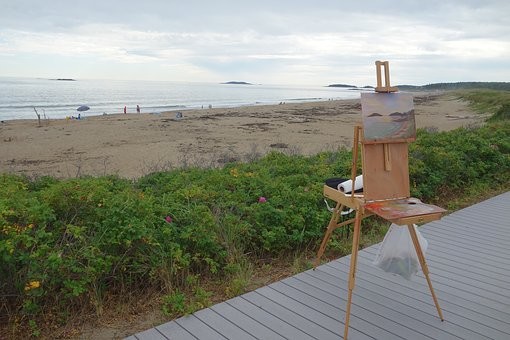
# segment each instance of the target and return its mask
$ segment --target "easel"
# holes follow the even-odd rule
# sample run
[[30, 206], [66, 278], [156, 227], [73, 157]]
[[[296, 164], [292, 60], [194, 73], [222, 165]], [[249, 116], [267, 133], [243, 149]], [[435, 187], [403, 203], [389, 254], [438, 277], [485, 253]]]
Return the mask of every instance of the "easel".
[[[443, 316], [429, 276], [428, 267], [419, 242], [413, 224], [429, 222], [440, 219], [445, 210], [436, 206], [425, 204], [415, 198], [410, 197], [408, 166], [408, 142], [413, 140], [415, 136], [384, 140], [365, 138], [363, 127], [355, 125], [351, 178], [354, 187], [357, 173], [358, 151], [360, 144], [362, 149], [363, 181], [363, 195], [355, 194], [353, 189], [349, 195], [325, 185], [323, 191], [325, 197], [337, 202], [317, 255], [314, 268], [319, 264], [329, 239], [335, 229], [354, 223], [351, 260], [348, 281], [348, 294], [345, 319], [344, 338], [347, 340], [353, 289], [355, 285], [355, 281], [361, 224], [362, 219], [374, 214], [398, 225], [407, 225], [416, 252], [423, 272], [426, 278], [439, 318], [443, 321]], [[383, 96], [399, 91], [396, 87], [391, 87], [389, 79], [389, 65], [387, 61], [383, 62], [376, 61], [377, 79], [376, 95]], [[339, 224], [341, 213], [344, 208], [349, 208], [356, 211], [355, 217]], [[385, 83], [382, 87], [381, 67], [384, 67], [384, 75]], [[412, 111], [412, 123], [414, 126], [414, 111]]]

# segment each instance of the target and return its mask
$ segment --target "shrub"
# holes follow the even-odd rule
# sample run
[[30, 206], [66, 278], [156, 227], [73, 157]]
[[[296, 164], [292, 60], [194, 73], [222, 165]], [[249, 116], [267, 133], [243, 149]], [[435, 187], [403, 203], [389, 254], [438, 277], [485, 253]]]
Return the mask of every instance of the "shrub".
[[[60, 180], [46, 177], [34, 181], [18, 176], [0, 174], [0, 312], [15, 311], [29, 317], [47, 312], [49, 308], [71, 310], [85, 306], [100, 312], [103, 298], [108, 292], [143, 292], [148, 286], [160, 289], [167, 294], [163, 302], [167, 314], [188, 311], [210, 304], [210, 294], [195, 284], [191, 298], [181, 292], [189, 292], [189, 277], [215, 277], [233, 279], [227, 294], [244, 291], [250, 271], [234, 272], [235, 268], [249, 260], [299, 251], [318, 244], [331, 214], [323, 207], [322, 188], [324, 178], [350, 176], [351, 153], [343, 149], [311, 156], [291, 156], [274, 152], [248, 164], [231, 163], [220, 169], [188, 168], [150, 174], [134, 182], [111, 176]], [[417, 141], [410, 146], [410, 174], [412, 195], [427, 201], [438, 202], [485, 185], [508, 187], [510, 180], [510, 123], [503, 121], [474, 129], [463, 128], [448, 132], [418, 131]], [[366, 234], [373, 242], [384, 228], [377, 226]], [[338, 249], [346, 248], [336, 240]]]
[[476, 129], [461, 128], [448, 132], [438, 132], [432, 133], [422, 130], [418, 131], [418, 137], [416, 142], [410, 145], [410, 177], [412, 189], [412, 195], [428, 200], [438, 201], [441, 197], [446, 198], [453, 193], [461, 193], [463, 189], [473, 184], [482, 182], [488, 185], [495, 185], [508, 184], [510, 169], [510, 157], [509, 148], [510, 124], [504, 124], [490, 125]]

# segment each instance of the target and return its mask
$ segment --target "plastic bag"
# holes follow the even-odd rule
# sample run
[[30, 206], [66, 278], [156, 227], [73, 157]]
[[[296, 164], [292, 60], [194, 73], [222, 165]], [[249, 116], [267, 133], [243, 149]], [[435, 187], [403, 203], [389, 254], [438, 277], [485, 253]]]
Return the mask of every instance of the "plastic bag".
[[[392, 223], [381, 244], [377, 255], [373, 263], [375, 265], [385, 271], [388, 272], [400, 275], [408, 280], [420, 270], [420, 263], [407, 226], [401, 226]], [[428, 242], [419, 232], [416, 225], [414, 226], [423, 254], [425, 254], [428, 246]]]

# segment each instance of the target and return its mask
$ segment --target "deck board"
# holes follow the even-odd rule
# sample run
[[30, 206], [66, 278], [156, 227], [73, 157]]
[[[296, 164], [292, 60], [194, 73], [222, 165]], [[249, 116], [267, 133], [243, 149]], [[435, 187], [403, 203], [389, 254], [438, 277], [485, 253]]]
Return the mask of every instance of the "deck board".
[[[422, 327], [414, 320], [401, 313], [397, 313], [386, 307], [358, 295], [352, 306], [352, 313], [359, 310], [361, 312], [355, 314], [362, 314], [366, 316], [366, 320], [363, 320], [365, 324], [356, 325], [355, 323], [351, 326], [366, 332], [370, 331], [369, 335], [380, 338], [384, 335], [386, 338], [423, 339], [431, 339], [419, 332]], [[287, 294], [294, 293], [288, 286], [281, 290]], [[304, 294], [294, 294], [299, 297], [305, 301]], [[345, 307], [345, 301], [343, 300], [338, 302], [338, 304], [342, 303]], [[320, 296], [320, 293], [314, 291], [314, 295]], [[407, 323], [402, 323], [401, 319], [406, 319]], [[327, 299], [335, 301], [334, 296]], [[344, 315], [338, 312], [332, 315]], [[375, 321], [378, 327], [371, 323]], [[393, 320], [399, 320], [398, 322]]]
[[[180, 318], [175, 321], [177, 323], [188, 332], [198, 339], [203, 339], [220, 340], [226, 339], [219, 331], [212, 328], [205, 323], [199, 318], [194, 314], [187, 316]], [[169, 338], [172, 338], [172, 334], [169, 334]], [[145, 340], [144, 338], [139, 340]]]
[[[419, 230], [429, 243], [426, 256], [432, 282], [445, 318], [444, 322], [439, 321], [424, 275], [420, 272], [411, 281], [386, 273], [371, 265], [379, 246], [375, 245], [359, 251], [355, 288], [352, 303], [349, 339], [471, 339], [510, 339], [510, 191], [451, 214], [442, 219], [422, 225]], [[126, 338], [131, 340], [174, 339], [341, 339], [343, 333], [350, 255], [301, 273], [224, 302]]]
[[[355, 302], [363, 306], [370, 307], [367, 301], [371, 301], [371, 305], [376, 304], [384, 307], [385, 315], [389, 316], [407, 325], [416, 325], [418, 322], [423, 324], [416, 330], [427, 327], [437, 328], [464, 339], [479, 339], [480, 335], [476, 333], [468, 331], [461, 327], [456, 327], [450, 323], [447, 327], [443, 327], [444, 323], [438, 323], [437, 316], [431, 313], [430, 314], [416, 307], [414, 301], [405, 298], [397, 300], [377, 292], [370, 291], [364, 287], [355, 288], [360, 292]], [[317, 296], [321, 295], [320, 290], [326, 292], [332, 289], [339, 289], [339, 287], [346, 287], [345, 283], [339, 282], [340, 286], [335, 286], [323, 281], [318, 280], [312, 276], [308, 276], [303, 275], [298, 278], [293, 277], [283, 281], [289, 285], [310, 292]], [[341, 303], [339, 298], [331, 298], [330, 295], [326, 298], [332, 303]], [[436, 330], [429, 330], [429, 334], [435, 334]], [[437, 325], [441, 325], [440, 329]]]
[[315, 322], [322, 317], [314, 312], [310, 307], [287, 301], [281, 301], [280, 297], [276, 298], [276, 301], [264, 296], [260, 290], [266, 290], [268, 287], [262, 287], [256, 291], [243, 295], [247, 300], [265, 310], [265, 311], [274, 315], [313, 337], [320, 339], [334, 339], [337, 335], [323, 326], [324, 324], [331, 320], [324, 320], [322, 324], [319, 324]]
[[[458, 325], [476, 333], [480, 330], [486, 335], [494, 334], [500, 336], [502, 334], [477, 322], [475, 318], [479, 315], [467, 309], [457, 310], [458, 314], [452, 313], [444, 308], [445, 303], [441, 301], [440, 302], [446, 321], [442, 323], [437, 317], [437, 313], [429, 297], [418, 299], [416, 294], [406, 295], [407, 292], [397, 285], [382, 286], [377, 284], [379, 282], [371, 282], [368, 278], [357, 280], [356, 291], [360, 290], [362, 293], [369, 291], [377, 295], [382, 295], [388, 299], [392, 299], [401, 303], [405, 304], [410, 308], [414, 308], [428, 314], [431, 319], [432, 327], [439, 327], [443, 329], [445, 323]], [[340, 283], [336, 283], [338, 274], [335, 272], [322, 280], [332, 280], [338, 289]], [[347, 283], [346, 280], [341, 286], [345, 287]], [[446, 308], [450, 305], [446, 304]]]
[[[502, 311], [496, 309], [492, 303], [487, 301], [480, 297], [472, 297], [452, 287], [441, 285], [437, 277], [431, 275], [433, 285], [443, 310], [471, 310], [483, 314], [479, 317], [489, 316], [496, 320], [500, 320], [504, 322], [510, 320], [507, 316], [508, 310]], [[415, 281], [408, 284], [400, 284], [400, 277], [384, 277], [385, 273], [382, 275], [374, 274], [365, 270], [363, 268], [369, 267], [371, 262], [361, 258], [359, 262], [363, 264], [359, 267], [361, 272], [360, 275], [367, 275], [367, 278], [381, 285], [391, 285], [397, 287], [400, 292], [405, 292], [423, 301], [431, 303], [432, 299], [430, 295], [424, 277], [419, 284], [418, 281], [420, 277], [414, 277]], [[348, 265], [343, 264], [343, 270], [348, 272]]]
[[484, 292], [483, 296], [489, 299], [491, 299], [497, 302], [502, 302], [507, 305], [510, 304], [510, 297], [505, 295], [506, 289], [479, 281], [471, 278], [470, 276], [465, 273], [457, 273], [449, 268], [445, 269], [435, 267], [434, 276], [442, 278], [442, 282], [455, 281], [454, 283], [450, 282], [450, 286], [452, 286], [466, 292], [469, 292], [475, 295], [479, 295], [481, 290]]
[[217, 313], [228, 319], [235, 324], [242, 324], [244, 329], [250, 334], [257, 337], [265, 339], [285, 339], [285, 338], [252, 318], [233, 307], [227, 303], [221, 303], [210, 307]]
[[162, 325], [156, 327], [156, 328], [160, 333], [165, 334], [168, 338], [172, 339], [189, 340], [193, 340], [198, 339], [195, 337], [177, 323], [175, 322], [171, 322], [173, 323], [166, 323]]
[[247, 300], [241, 297], [238, 297], [226, 302], [230, 305], [274, 331], [285, 338], [290, 339], [314, 339], [313, 337], [293, 326], [282, 319], [277, 317], [272, 314], [267, 312], [261, 308], [251, 303]]

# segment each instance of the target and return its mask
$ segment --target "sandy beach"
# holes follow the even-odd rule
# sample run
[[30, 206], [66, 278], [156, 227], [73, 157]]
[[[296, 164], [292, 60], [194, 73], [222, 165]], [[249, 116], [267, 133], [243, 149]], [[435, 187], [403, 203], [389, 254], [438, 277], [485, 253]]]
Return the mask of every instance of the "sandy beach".
[[[178, 119], [175, 111], [158, 114], [122, 114], [90, 117], [80, 120], [58, 120], [44, 121], [39, 127], [37, 120], [14, 120], [0, 122], [0, 172], [5, 172], [35, 176], [49, 175], [61, 178], [88, 175], [118, 174], [123, 177], [136, 178], [151, 172], [184, 166], [216, 166], [231, 161], [245, 161], [274, 150], [292, 153], [311, 154], [344, 146], [350, 147], [354, 125], [361, 122], [361, 106], [359, 99], [291, 104], [229, 108], [218, 108], [182, 111], [183, 117]], [[415, 109], [417, 128], [434, 127], [440, 130], [448, 130], [463, 126], [482, 123], [482, 118], [471, 110], [466, 103], [447, 93], [415, 95]]]

